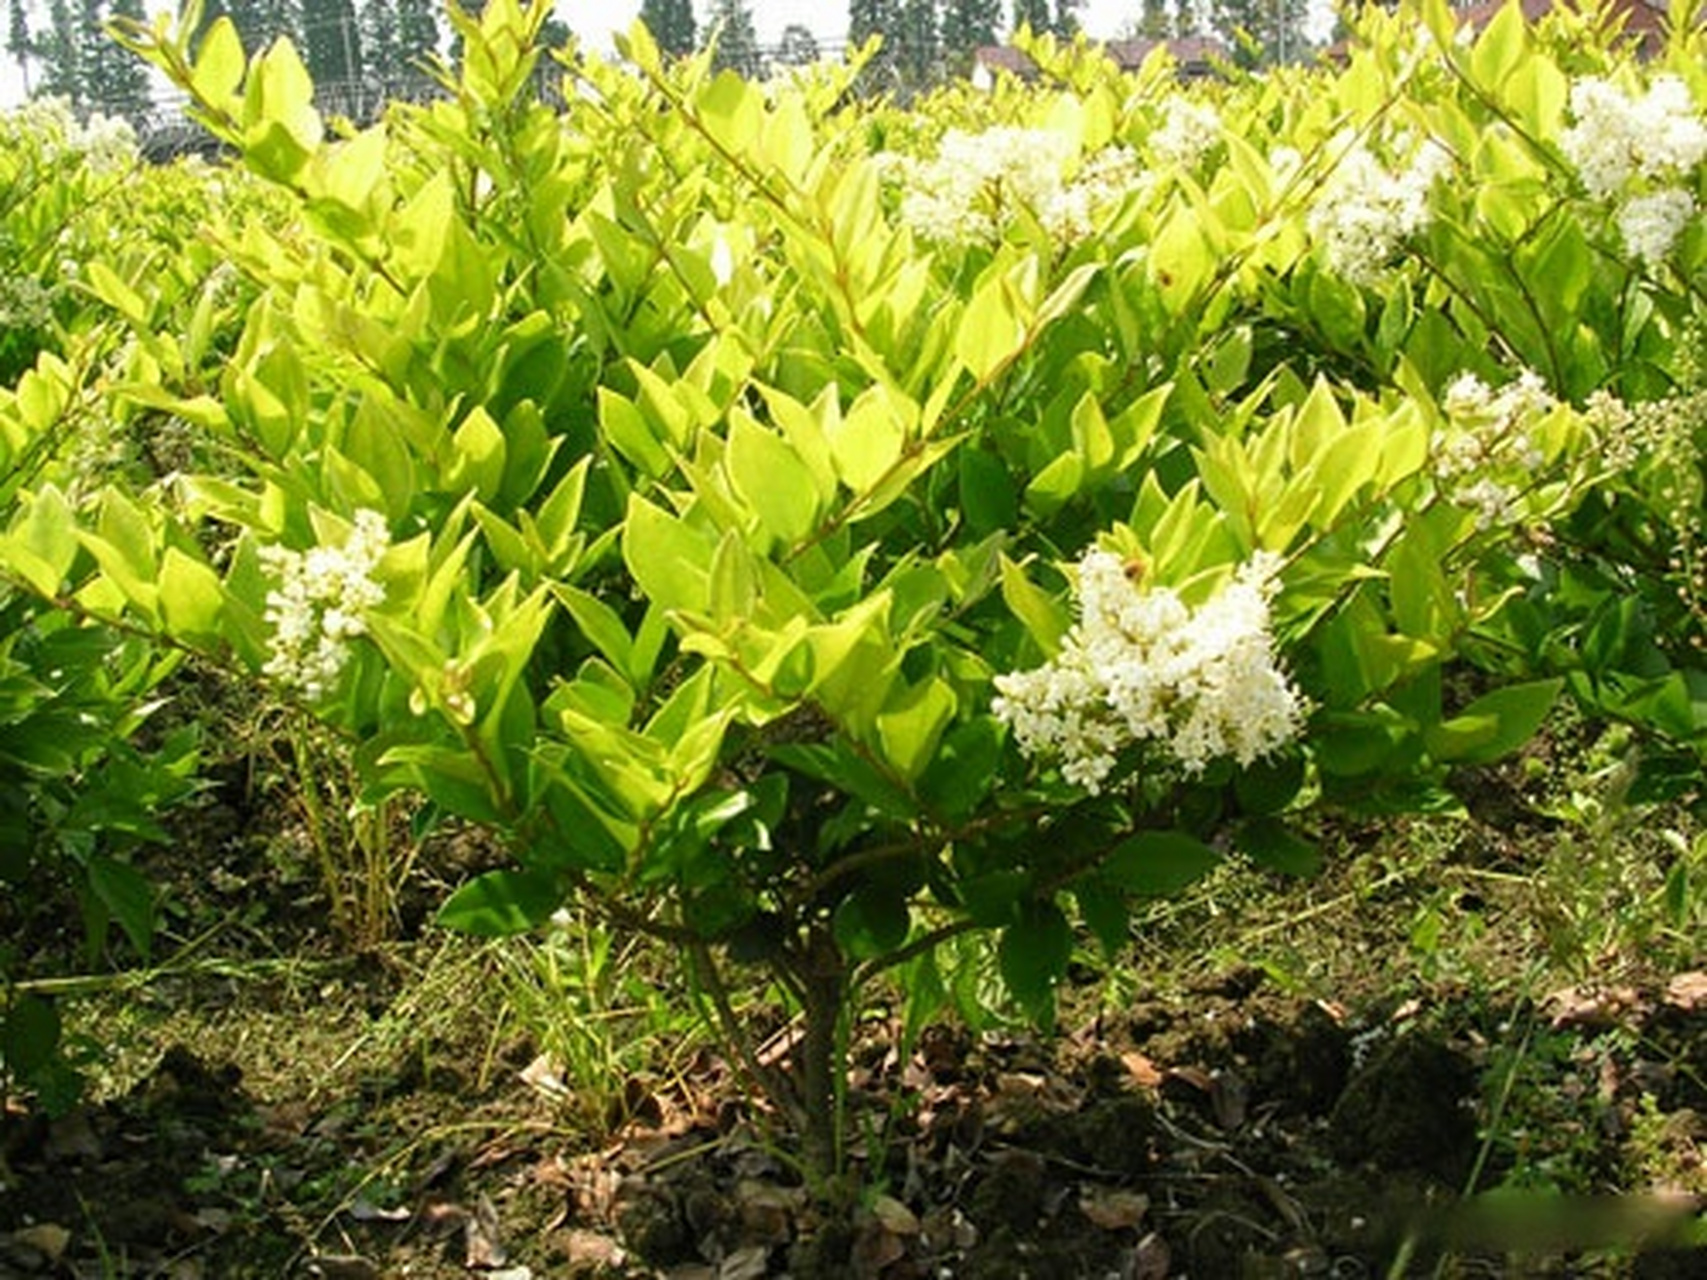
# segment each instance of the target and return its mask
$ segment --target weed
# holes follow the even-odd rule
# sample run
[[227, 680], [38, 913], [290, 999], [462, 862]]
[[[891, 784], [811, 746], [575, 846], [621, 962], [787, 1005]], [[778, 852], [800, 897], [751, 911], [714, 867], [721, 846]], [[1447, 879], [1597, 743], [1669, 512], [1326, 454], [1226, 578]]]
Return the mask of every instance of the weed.
[[648, 1090], [639, 1081], [674, 1078], [706, 1039], [693, 1009], [667, 995], [676, 980], [671, 959], [639, 933], [620, 937], [599, 921], [560, 911], [543, 937], [512, 940], [498, 954], [506, 1012], [528, 1033], [563, 1085], [563, 1096], [579, 1121], [599, 1134], [622, 1124]]

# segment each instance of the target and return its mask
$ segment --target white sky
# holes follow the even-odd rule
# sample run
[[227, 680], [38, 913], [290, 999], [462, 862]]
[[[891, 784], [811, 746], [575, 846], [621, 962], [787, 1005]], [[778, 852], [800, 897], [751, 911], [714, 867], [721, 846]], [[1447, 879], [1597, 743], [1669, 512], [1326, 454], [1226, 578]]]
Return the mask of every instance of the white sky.
[[[806, 26], [822, 41], [842, 41], [847, 31], [847, 0], [748, 0], [761, 44], [776, 44], [786, 26], [796, 23]], [[559, 11], [572, 30], [576, 31], [590, 46], [608, 48], [608, 32], [627, 29], [640, 9], [640, 0], [558, 0]], [[1142, 0], [1089, 0], [1080, 12], [1081, 25], [1092, 37], [1111, 38], [1142, 12]], [[24, 98], [23, 76], [12, 58], [0, 50], [0, 106], [13, 105]], [[695, 0], [695, 9], [703, 21], [713, 5], [710, 0]], [[45, 0], [35, 0], [29, 7], [38, 12], [45, 10]], [[145, 6], [151, 12], [166, 7], [151, 0]], [[1011, 0], [1003, 0], [1004, 14], [1011, 13]]]

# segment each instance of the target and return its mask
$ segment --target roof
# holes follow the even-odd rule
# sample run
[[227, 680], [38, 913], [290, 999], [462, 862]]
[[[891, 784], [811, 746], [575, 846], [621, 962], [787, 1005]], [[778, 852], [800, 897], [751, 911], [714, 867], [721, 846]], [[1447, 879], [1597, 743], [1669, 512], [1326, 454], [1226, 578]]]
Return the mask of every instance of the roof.
[[[1164, 47], [1184, 74], [1203, 74], [1216, 62], [1230, 59], [1231, 53], [1225, 44], [1213, 37], [1186, 37], [1177, 39], [1137, 38], [1102, 42], [1100, 48], [1124, 71], [1136, 70], [1158, 47]], [[1021, 50], [1008, 46], [982, 46], [974, 52], [975, 65], [992, 70], [1004, 70], [1022, 78], [1034, 77], [1038, 71], [1031, 58]]]

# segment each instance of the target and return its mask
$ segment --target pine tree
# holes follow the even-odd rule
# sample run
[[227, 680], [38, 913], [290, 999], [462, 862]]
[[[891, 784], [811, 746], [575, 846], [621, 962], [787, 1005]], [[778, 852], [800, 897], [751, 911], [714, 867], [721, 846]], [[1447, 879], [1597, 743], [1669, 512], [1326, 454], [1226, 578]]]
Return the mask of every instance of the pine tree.
[[41, 93], [62, 97], [76, 104], [82, 101], [82, 79], [81, 56], [83, 45], [79, 38], [78, 22], [69, 0], [51, 0], [48, 16], [48, 27], [38, 46], [42, 65]]
[[25, 0], [10, 0], [7, 50], [18, 63], [25, 97], [30, 93], [30, 64], [34, 51], [34, 41], [30, 30], [28, 14], [25, 5]]
[[397, 8], [393, 0], [365, 0], [359, 15], [360, 31], [366, 81], [382, 94], [389, 95], [400, 78], [403, 66]]
[[1270, 65], [1280, 60], [1294, 61], [1301, 55], [1308, 43], [1304, 28], [1307, 15], [1305, 0], [1212, 0], [1211, 27], [1234, 51], [1234, 63], [1243, 66]]
[[709, 36], [717, 42], [712, 64], [719, 70], [728, 69], [750, 79], [755, 79], [762, 73], [763, 67], [751, 13], [744, 0], [715, 0], [711, 13]]
[[[234, 24], [246, 50], [258, 51], [267, 47], [280, 36], [296, 37], [298, 25], [293, 7], [282, 0], [223, 0], [219, 8]], [[210, 5], [208, 16], [210, 21], [217, 16]]]
[[807, 66], [819, 60], [820, 52], [817, 40], [809, 28], [796, 22], [785, 27], [781, 34], [777, 61], [786, 66]]
[[1080, 31], [1078, 12], [1084, 5], [1085, 0], [1057, 0], [1050, 29], [1057, 37], [1070, 38]]
[[438, 23], [439, 0], [396, 0], [399, 81], [412, 92], [430, 81], [429, 69], [439, 57], [441, 33]]
[[359, 84], [362, 78], [363, 61], [360, 29], [352, 0], [303, 0], [301, 27], [301, 53], [324, 105], [337, 109], [343, 105], [343, 97]]
[[1013, 11], [1013, 26], [1016, 31], [1023, 27], [1029, 27], [1032, 33], [1038, 35], [1050, 32], [1053, 28], [1053, 20], [1048, 0], [1014, 0]]
[[958, 68], [969, 67], [977, 48], [998, 44], [997, 30], [1001, 19], [1000, 0], [944, 0], [940, 23], [940, 43], [946, 58]]
[[697, 33], [692, 0], [644, 0], [638, 14], [655, 41], [666, 54], [679, 57], [689, 54], [697, 47], [696, 41]]
[[1164, 39], [1172, 34], [1173, 24], [1169, 0], [1143, 0], [1142, 16], [1136, 30], [1141, 37], [1155, 40]]
[[849, 0], [849, 42], [855, 47], [861, 46], [874, 35], [882, 37], [881, 47], [868, 69], [880, 86], [892, 82], [899, 68], [902, 20], [901, 0]]
[[[103, 19], [93, 30], [85, 56], [85, 88], [91, 107], [139, 124], [153, 105], [146, 68], [140, 59], [120, 46], [106, 31]], [[103, 18], [124, 18], [141, 24], [146, 18], [142, 0], [110, 0]]]
[[927, 85], [937, 77], [940, 49], [936, 0], [902, 0], [897, 33], [896, 62], [904, 85], [911, 88]]

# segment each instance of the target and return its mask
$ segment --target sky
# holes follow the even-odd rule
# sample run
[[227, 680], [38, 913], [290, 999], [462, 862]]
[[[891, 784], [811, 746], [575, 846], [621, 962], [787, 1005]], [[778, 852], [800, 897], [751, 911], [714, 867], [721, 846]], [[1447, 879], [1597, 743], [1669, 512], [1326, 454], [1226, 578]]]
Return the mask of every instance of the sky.
[[[847, 5], [844, 0], [748, 0], [761, 45], [776, 44], [786, 26], [797, 23], [806, 26], [819, 40], [840, 42], [846, 35]], [[559, 0], [558, 8], [566, 23], [591, 46], [609, 48], [608, 32], [626, 29], [638, 12], [641, 0]], [[1116, 35], [1142, 12], [1142, 0], [1089, 0], [1080, 12], [1081, 25], [1092, 37], [1107, 38]], [[0, 53], [0, 106], [13, 105], [24, 98], [24, 83], [18, 66], [7, 56]], [[711, 8], [711, 0], [696, 0], [696, 11], [703, 21]], [[34, 0], [30, 7], [39, 12], [46, 9], [46, 0]], [[151, 13], [166, 6], [147, 0], [145, 6]]]

